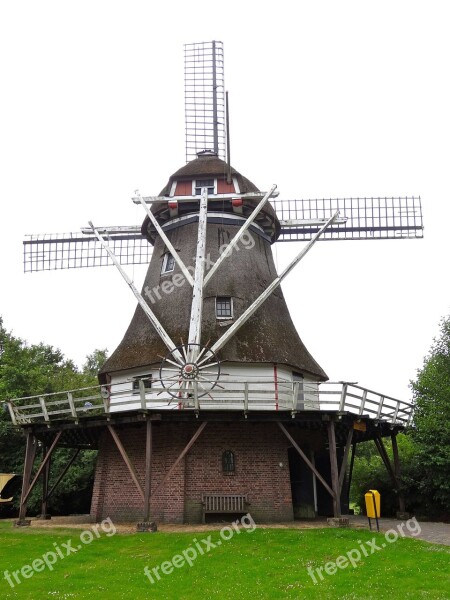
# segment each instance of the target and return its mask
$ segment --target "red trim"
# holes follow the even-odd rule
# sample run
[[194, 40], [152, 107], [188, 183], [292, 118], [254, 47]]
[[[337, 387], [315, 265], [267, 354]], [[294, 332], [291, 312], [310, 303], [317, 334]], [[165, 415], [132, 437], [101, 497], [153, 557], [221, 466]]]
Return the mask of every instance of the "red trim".
[[275, 395], [275, 399], [276, 411], [278, 411], [278, 382], [277, 369], [277, 365], [278, 364], [274, 363], [274, 377]]

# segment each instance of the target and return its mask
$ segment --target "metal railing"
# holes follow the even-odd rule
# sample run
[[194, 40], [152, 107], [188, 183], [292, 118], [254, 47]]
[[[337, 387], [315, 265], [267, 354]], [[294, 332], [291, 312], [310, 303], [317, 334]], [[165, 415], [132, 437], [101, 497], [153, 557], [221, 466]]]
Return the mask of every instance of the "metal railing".
[[410, 425], [413, 413], [413, 404], [387, 396], [348, 382], [328, 382], [292, 381], [255, 378], [254, 380], [228, 380], [202, 394], [199, 382], [193, 381], [188, 393], [183, 386], [170, 390], [176, 397], [172, 397], [162, 385], [161, 380], [153, 380], [151, 389], [145, 389], [142, 383], [138, 392], [132, 391], [132, 379], [112, 385], [92, 387], [44, 395], [12, 399], [6, 402], [13, 425], [22, 426], [35, 423], [52, 424], [60, 420], [71, 420], [78, 422], [92, 415], [103, 417], [126, 411], [159, 410], [182, 410], [201, 411], [214, 410], [237, 411], [289, 411], [293, 414], [309, 411], [332, 411], [347, 412], [360, 416], [365, 416], [399, 425]]

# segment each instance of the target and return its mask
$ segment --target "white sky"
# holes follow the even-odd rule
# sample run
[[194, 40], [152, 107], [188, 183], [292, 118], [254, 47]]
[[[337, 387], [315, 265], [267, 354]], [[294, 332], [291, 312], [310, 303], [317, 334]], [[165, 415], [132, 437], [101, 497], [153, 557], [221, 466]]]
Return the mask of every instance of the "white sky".
[[[145, 195], [160, 193], [170, 174], [184, 164], [183, 43], [216, 40], [224, 41], [226, 88], [230, 91], [232, 164], [264, 191], [275, 182], [283, 198], [397, 195], [422, 195], [425, 229], [425, 240], [319, 243], [286, 281], [284, 289], [292, 316], [307, 347], [332, 379], [355, 381], [383, 393], [409, 399], [409, 385], [438, 331], [439, 318], [450, 313], [449, 247], [450, 193], [449, 169], [450, 121], [448, 3], [444, 1], [366, 1], [228, 2], [72, 1], [18, 1], [1, 3], [0, 16], [1, 91], [0, 100], [1, 284], [0, 309], [7, 328], [31, 343], [52, 343], [80, 365], [92, 349], [106, 347], [112, 352], [124, 334], [135, 308], [134, 298], [114, 268], [22, 274], [23, 234], [76, 231], [90, 220], [99, 225], [140, 224], [144, 213], [129, 200], [136, 187]], [[278, 244], [276, 255], [280, 269], [301, 244]], [[145, 268], [128, 268], [140, 287]]]

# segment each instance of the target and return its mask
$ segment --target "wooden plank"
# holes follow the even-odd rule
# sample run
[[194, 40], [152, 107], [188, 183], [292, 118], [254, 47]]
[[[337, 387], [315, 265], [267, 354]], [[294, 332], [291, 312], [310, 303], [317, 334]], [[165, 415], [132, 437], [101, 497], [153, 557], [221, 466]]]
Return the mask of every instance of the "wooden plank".
[[44, 418], [45, 421], [48, 422], [50, 420], [48, 415], [47, 408], [45, 403], [45, 399], [42, 397], [39, 398], [40, 404]]
[[[190, 320], [188, 339], [188, 344], [200, 345], [201, 337], [202, 311], [203, 309], [203, 288], [205, 267], [206, 245], [207, 219], [208, 198], [207, 187], [202, 188], [199, 212], [199, 217], [197, 241], [195, 264], [194, 282], [193, 287]], [[188, 347], [187, 362], [194, 362], [197, 358], [199, 350], [198, 346]]]
[[20, 503], [19, 516], [18, 518], [20, 522], [25, 519], [26, 513], [27, 503], [29, 484], [37, 447], [37, 440], [29, 430], [27, 436], [24, 466], [21, 497]]
[[178, 464], [189, 450], [201, 434], [208, 422], [204, 421], [200, 426], [195, 433], [173, 464], [161, 482], [157, 485], [156, 489], [152, 492], [150, 497], [153, 497], [166, 482]]
[[10, 415], [13, 425], [17, 426], [18, 424], [15, 413], [14, 408], [12, 402], [8, 401], [7, 404]]
[[334, 421], [329, 421], [327, 426], [328, 430], [329, 447], [332, 487], [334, 492], [333, 507], [334, 517], [340, 517], [341, 515], [340, 495], [339, 480], [336, 445], [335, 430], [335, 426]]
[[75, 452], [72, 456], [69, 461], [66, 465], [63, 470], [57, 478], [55, 482], [49, 492], [47, 493], [46, 497], [47, 501], [51, 496], [60, 482], [63, 478], [67, 472], [68, 470], [75, 460], [80, 452], [80, 448], [77, 448]]
[[341, 494], [346, 472], [348, 462], [348, 458], [353, 436], [353, 431], [354, 431], [353, 427], [350, 427], [347, 437], [345, 449], [340, 472], [339, 477], [339, 494]]
[[353, 442], [352, 447], [352, 454], [350, 464], [348, 481], [347, 486], [347, 496], [349, 499], [350, 495], [350, 491], [353, 473], [355, 454], [356, 456], [356, 442]]
[[144, 501], [145, 499], [145, 495], [136, 473], [132, 464], [124, 447], [121, 442], [119, 437], [112, 425], [107, 425], [108, 429], [109, 430], [124, 461], [130, 473], [134, 483], [141, 496]]
[[376, 446], [394, 485], [395, 489], [398, 490], [399, 488], [399, 484], [392, 466], [388, 456], [385, 448], [382, 442], [381, 437], [376, 437], [374, 440]]
[[[43, 470], [42, 477], [42, 489], [41, 512], [41, 519], [45, 519], [47, 516], [47, 511], [48, 491], [50, 471], [51, 458], [49, 458]], [[45, 446], [43, 446], [43, 453], [45, 457], [46, 451]]]
[[150, 508], [151, 486], [152, 458], [152, 421], [147, 418], [146, 425], [146, 444], [145, 467], [144, 499], [144, 522], [148, 522], [150, 517]]
[[398, 493], [399, 509], [402, 513], [406, 511], [406, 507], [405, 500], [402, 490], [401, 469], [399, 455], [397, 439], [397, 434], [392, 432], [391, 439], [393, 452], [394, 464], [394, 469], [395, 473], [398, 483]]
[[70, 408], [72, 416], [76, 419], [78, 419], [78, 417], [74, 403], [73, 398], [73, 394], [70, 392], [68, 392], [67, 395]]
[[28, 488], [26, 493], [23, 498], [22, 502], [26, 503], [26, 502], [38, 479], [50, 458], [62, 434], [62, 431], [59, 431], [56, 435], [50, 447], [42, 461], [31, 483]]
[[299, 445], [295, 441], [281, 422], [277, 421], [278, 425], [283, 432], [304, 461], [317, 478], [322, 484], [329, 494], [334, 498], [336, 493], [332, 490], [316, 468], [301, 449]]
[[146, 399], [145, 384], [144, 379], [141, 378], [139, 381], [139, 391], [140, 395], [141, 409], [146, 410]]

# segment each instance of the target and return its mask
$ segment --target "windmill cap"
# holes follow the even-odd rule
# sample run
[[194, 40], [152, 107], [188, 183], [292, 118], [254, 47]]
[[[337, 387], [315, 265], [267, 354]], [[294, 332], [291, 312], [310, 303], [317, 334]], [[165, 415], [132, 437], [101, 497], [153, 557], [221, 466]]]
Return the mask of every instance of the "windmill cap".
[[[159, 195], [169, 197], [174, 182], [191, 181], [198, 178], [217, 177], [225, 178], [229, 170], [232, 177], [236, 180], [240, 193], [256, 193], [260, 192], [258, 187], [232, 167], [228, 168], [227, 163], [219, 158], [213, 151], [205, 150], [198, 153], [197, 158], [186, 164], [171, 175], [168, 182]], [[256, 223], [262, 226], [272, 242], [276, 241], [280, 232], [280, 225], [275, 210], [268, 202], [258, 216]], [[163, 204], [153, 204], [151, 209], [160, 223], [164, 224], [168, 219], [167, 205]], [[155, 234], [147, 216], [142, 225], [142, 234], [153, 243]], [[259, 202], [259, 198], [244, 199], [244, 216], [249, 216]]]

